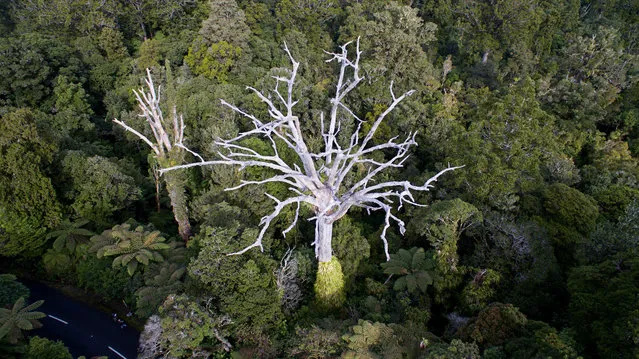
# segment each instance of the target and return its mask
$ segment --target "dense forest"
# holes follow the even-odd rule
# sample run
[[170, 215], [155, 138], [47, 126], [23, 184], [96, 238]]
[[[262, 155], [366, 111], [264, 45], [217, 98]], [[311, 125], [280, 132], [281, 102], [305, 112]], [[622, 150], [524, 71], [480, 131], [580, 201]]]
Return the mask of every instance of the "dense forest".
[[11, 358], [72, 358], [61, 344], [28, 335], [42, 315], [17, 277], [28, 273], [45, 281], [77, 287], [108, 302], [128, 302], [141, 329], [139, 358], [436, 358], [440, 359], [575, 358], [639, 359], [639, 2], [603, 0], [316, 0], [3, 0], [0, 9], [0, 268], [0, 356]]

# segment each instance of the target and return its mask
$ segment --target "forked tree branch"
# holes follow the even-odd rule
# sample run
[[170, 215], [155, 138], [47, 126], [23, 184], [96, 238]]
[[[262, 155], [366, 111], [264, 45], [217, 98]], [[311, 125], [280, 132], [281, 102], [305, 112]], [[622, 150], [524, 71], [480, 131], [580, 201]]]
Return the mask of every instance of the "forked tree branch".
[[[316, 214], [310, 220], [322, 221], [330, 225], [341, 218], [353, 206], [364, 208], [368, 211], [383, 210], [386, 215], [381, 237], [387, 258], [389, 258], [386, 233], [392, 221], [396, 222], [403, 235], [406, 226], [391, 210], [401, 208], [405, 203], [416, 205], [414, 193], [428, 191], [436, 180], [445, 173], [459, 168], [450, 165], [425, 181], [423, 185], [415, 185], [407, 181], [394, 181], [375, 183], [374, 178], [387, 169], [403, 167], [411, 148], [417, 145], [414, 133], [409, 133], [402, 142], [396, 136], [383, 143], [375, 144], [373, 140], [376, 132], [383, 120], [415, 91], [407, 91], [396, 97], [392, 81], [389, 87], [391, 100], [386, 109], [376, 117], [367, 131], [363, 131], [363, 122], [344, 102], [345, 97], [364, 79], [359, 75], [361, 50], [357, 39], [354, 58], [349, 56], [348, 49], [350, 43], [341, 46], [339, 52], [328, 53], [331, 57], [327, 62], [335, 61], [339, 66], [339, 73], [328, 115], [321, 113], [320, 126], [324, 149], [317, 153], [310, 153], [298, 117], [294, 115], [294, 108], [298, 101], [294, 99], [293, 92], [299, 66], [286, 45], [284, 49], [292, 64], [287, 77], [275, 76], [274, 100], [253, 87], [248, 88], [268, 107], [269, 119], [259, 119], [254, 115], [222, 100], [222, 104], [238, 114], [251, 120], [253, 128], [228, 140], [216, 140], [215, 144], [225, 149], [225, 153], [218, 153], [218, 160], [206, 161], [197, 153], [181, 146], [198, 158], [198, 162], [161, 169], [162, 173], [196, 166], [223, 165], [239, 166], [240, 170], [249, 167], [265, 167], [277, 173], [261, 180], [243, 182], [226, 190], [235, 190], [250, 184], [258, 185], [275, 182], [285, 184], [294, 195], [288, 198], [281, 200], [266, 194], [276, 202], [273, 212], [261, 219], [261, 229], [254, 243], [243, 249], [230, 255], [242, 254], [254, 247], [262, 248], [262, 239], [273, 221], [288, 205], [296, 204], [297, 208], [293, 222], [283, 231], [284, 235], [294, 227], [298, 221], [300, 204], [308, 203]], [[345, 115], [357, 121], [356, 129], [350, 136], [347, 144], [339, 143], [337, 135]], [[241, 144], [242, 140], [251, 137], [260, 137], [270, 142], [272, 153], [265, 154]], [[278, 146], [285, 146], [297, 155], [296, 161], [288, 162], [281, 157]], [[390, 159], [375, 159], [369, 156], [382, 150], [395, 152]], [[352, 178], [354, 166], [367, 168], [367, 174], [358, 179]], [[286, 94], [280, 93], [279, 83], [286, 85]], [[352, 185], [344, 189], [347, 178]], [[319, 245], [316, 237], [315, 246]], [[300, 163], [302, 168], [295, 164]]]
[[[154, 152], [157, 156], [164, 158], [171, 151], [174, 146], [183, 148], [187, 150], [182, 144], [183, 140], [185, 127], [183, 117], [178, 115], [175, 106], [172, 110], [172, 119], [170, 122], [165, 120], [160, 106], [160, 87], [155, 88], [150, 70], [147, 68], [147, 77], [145, 81], [147, 89], [142, 88], [133, 91], [138, 103], [141, 113], [139, 116], [145, 118], [146, 122], [149, 126], [154, 136], [154, 141], [152, 141], [146, 136], [120, 120], [114, 119], [115, 123], [132, 133], [145, 142]], [[166, 131], [170, 128], [169, 132]]]

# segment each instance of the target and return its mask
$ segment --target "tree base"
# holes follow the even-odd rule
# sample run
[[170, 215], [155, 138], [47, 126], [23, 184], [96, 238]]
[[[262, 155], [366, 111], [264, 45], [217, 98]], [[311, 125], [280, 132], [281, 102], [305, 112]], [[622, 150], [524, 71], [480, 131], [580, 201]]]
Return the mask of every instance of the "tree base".
[[346, 299], [345, 294], [345, 284], [341, 266], [337, 258], [333, 256], [329, 262], [319, 262], [316, 280], [314, 286], [316, 301], [319, 308], [326, 310], [330, 310], [339, 308], [344, 304]]

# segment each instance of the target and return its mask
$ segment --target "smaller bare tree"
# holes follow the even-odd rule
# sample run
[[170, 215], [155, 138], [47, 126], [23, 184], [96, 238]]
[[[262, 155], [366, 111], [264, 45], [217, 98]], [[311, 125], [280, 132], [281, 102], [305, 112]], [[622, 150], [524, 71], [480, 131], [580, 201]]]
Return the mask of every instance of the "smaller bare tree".
[[[319, 265], [315, 288], [317, 299], [328, 306], [340, 305], [343, 300], [343, 281], [340, 263], [333, 258], [332, 243], [333, 223], [346, 214], [353, 205], [369, 211], [383, 210], [385, 214], [385, 223], [381, 236], [387, 258], [389, 258], [386, 233], [392, 221], [397, 223], [402, 234], [405, 230], [404, 222], [392, 212], [392, 208], [400, 209], [404, 203], [418, 205], [413, 198], [413, 192], [428, 191], [440, 176], [459, 167], [447, 167], [428, 179], [422, 184], [415, 185], [407, 181], [376, 182], [375, 178], [385, 170], [402, 167], [408, 157], [410, 148], [415, 145], [415, 133], [410, 133], [401, 141], [394, 137], [384, 143], [374, 143], [374, 136], [380, 124], [403, 100], [415, 91], [408, 91], [399, 96], [394, 95], [392, 81], [390, 85], [390, 104], [374, 121], [367, 131], [363, 130], [363, 121], [345, 104], [344, 99], [364, 79], [359, 73], [361, 52], [357, 40], [354, 59], [349, 59], [347, 47], [350, 43], [343, 45], [339, 53], [328, 53], [331, 57], [327, 62], [336, 61], [339, 65], [339, 74], [328, 114], [321, 113], [320, 123], [324, 149], [317, 153], [311, 152], [304, 137], [298, 116], [294, 115], [294, 108], [298, 101], [294, 99], [293, 93], [299, 65], [285, 45], [285, 50], [292, 64], [288, 77], [274, 77], [277, 83], [269, 96], [254, 88], [248, 87], [267, 105], [270, 118], [263, 120], [223, 100], [222, 104], [252, 121], [254, 128], [227, 140], [217, 139], [214, 143], [228, 152], [218, 152], [219, 159], [206, 161], [198, 154], [180, 145], [201, 161], [161, 169], [162, 173], [196, 166], [223, 165], [235, 165], [243, 169], [247, 167], [261, 167], [273, 170], [276, 174], [270, 177], [255, 181], [242, 181], [238, 186], [225, 189], [230, 191], [249, 185], [261, 185], [275, 182], [287, 185], [291, 195], [283, 200], [266, 193], [275, 203], [275, 209], [261, 220], [261, 229], [254, 243], [240, 251], [230, 254], [241, 254], [255, 247], [262, 249], [262, 240], [272, 221], [289, 205], [296, 205], [296, 215], [290, 226], [283, 231], [284, 236], [296, 225], [301, 204], [308, 204], [315, 214], [310, 220], [315, 220], [315, 252]], [[263, 137], [270, 145], [270, 153], [262, 153], [244, 145], [241, 141], [252, 136]], [[345, 141], [340, 141], [338, 137], [342, 123], [348, 116], [356, 121], [356, 128]], [[287, 162], [280, 155], [284, 147], [298, 155], [295, 161]], [[380, 151], [395, 152], [391, 159], [374, 159], [373, 154]], [[367, 168], [367, 174], [358, 177], [354, 168]], [[280, 90], [279, 84], [286, 85], [285, 90]]]
[[[165, 119], [160, 104], [160, 87], [155, 88], [151, 74], [148, 68], [146, 81], [147, 89], [141, 88], [134, 92], [141, 112], [139, 116], [145, 119], [153, 135], [153, 142], [145, 135], [129, 126], [122, 121], [114, 119], [114, 122], [142, 140], [153, 150], [155, 159], [160, 168], [169, 168], [181, 164], [184, 160], [184, 152], [182, 144], [185, 127], [182, 116], [178, 116], [176, 106], [172, 107], [171, 121]], [[171, 203], [173, 213], [178, 226], [178, 230], [181, 237], [185, 242], [193, 235], [188, 215], [188, 210], [185, 189], [184, 173], [174, 172], [165, 175], [164, 180]]]

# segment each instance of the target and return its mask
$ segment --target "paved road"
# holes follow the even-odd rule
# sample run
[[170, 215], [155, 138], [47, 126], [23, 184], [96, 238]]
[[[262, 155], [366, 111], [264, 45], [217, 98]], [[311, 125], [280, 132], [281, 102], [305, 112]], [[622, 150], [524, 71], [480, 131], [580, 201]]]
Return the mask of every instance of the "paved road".
[[45, 300], [44, 304], [37, 310], [44, 312], [48, 316], [40, 320], [43, 324], [42, 328], [35, 330], [29, 333], [57, 340], [62, 340], [69, 349], [74, 358], [83, 355], [89, 358], [93, 356], [107, 356], [111, 359], [134, 359], [137, 355], [137, 346], [139, 335], [137, 331], [129, 327], [121, 328], [119, 324], [114, 322], [110, 314], [104, 313], [66, 296], [53, 289], [38, 283], [20, 280], [31, 289], [30, 301], [35, 301], [41, 299]]

